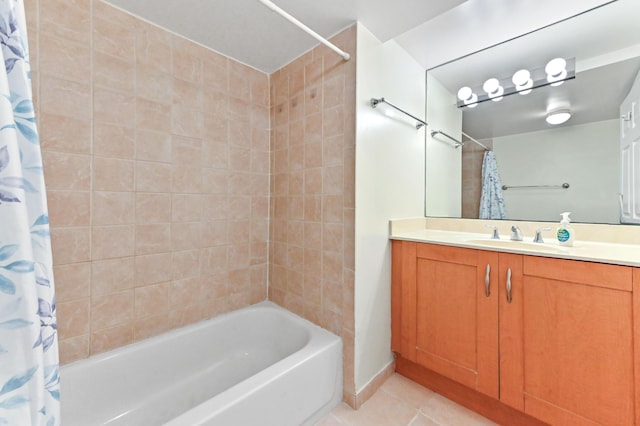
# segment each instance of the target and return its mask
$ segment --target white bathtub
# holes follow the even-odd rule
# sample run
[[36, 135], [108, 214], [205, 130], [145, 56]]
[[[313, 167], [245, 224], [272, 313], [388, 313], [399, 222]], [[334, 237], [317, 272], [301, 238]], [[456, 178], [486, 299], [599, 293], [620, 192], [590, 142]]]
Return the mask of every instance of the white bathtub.
[[336, 336], [267, 301], [259, 304], [180, 329], [62, 367], [61, 376], [61, 419], [64, 426], [116, 425], [145, 426], [159, 425], [176, 426], [206, 425], [241, 426], [293, 426], [314, 424], [342, 400], [342, 341]]

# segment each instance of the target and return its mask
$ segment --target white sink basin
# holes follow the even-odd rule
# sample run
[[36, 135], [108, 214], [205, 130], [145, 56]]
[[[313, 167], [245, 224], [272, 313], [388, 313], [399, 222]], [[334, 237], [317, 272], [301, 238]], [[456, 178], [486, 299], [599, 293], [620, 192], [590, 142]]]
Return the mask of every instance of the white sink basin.
[[509, 249], [520, 249], [536, 251], [559, 252], [563, 252], [562, 248], [551, 245], [547, 243], [537, 243], [521, 241], [502, 240], [486, 239], [475, 239], [471, 240], [467, 240], [466, 243], [481, 245], [489, 247], [496, 247]]

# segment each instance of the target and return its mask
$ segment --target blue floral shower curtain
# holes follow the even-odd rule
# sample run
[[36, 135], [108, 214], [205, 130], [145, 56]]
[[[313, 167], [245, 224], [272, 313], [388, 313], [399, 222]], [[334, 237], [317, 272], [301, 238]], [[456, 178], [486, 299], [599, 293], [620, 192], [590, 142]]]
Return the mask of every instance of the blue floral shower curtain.
[[502, 193], [502, 185], [495, 156], [492, 151], [485, 151], [482, 166], [482, 190], [479, 211], [479, 219], [506, 219], [504, 200]]
[[23, 0], [0, 0], [0, 40], [4, 72], [0, 71], [0, 426], [59, 425], [59, 375], [55, 301], [48, 217], [40, 148], [32, 100], [24, 8]]

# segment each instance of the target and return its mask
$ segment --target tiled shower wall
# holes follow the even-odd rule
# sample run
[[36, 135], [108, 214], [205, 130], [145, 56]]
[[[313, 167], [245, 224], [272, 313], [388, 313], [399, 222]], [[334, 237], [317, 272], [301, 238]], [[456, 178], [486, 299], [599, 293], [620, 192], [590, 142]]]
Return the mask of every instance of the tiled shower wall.
[[354, 335], [354, 249], [355, 139], [356, 27], [352, 26], [330, 40], [354, 56], [347, 62], [324, 46], [318, 47], [271, 75], [272, 157], [270, 267], [269, 296], [275, 302], [341, 336], [344, 344], [344, 398], [354, 406], [355, 393], [353, 363]]
[[[479, 209], [482, 190], [482, 166], [485, 150], [480, 146], [465, 138], [463, 140], [465, 144], [462, 149], [462, 218], [468, 218], [477, 219], [479, 215]], [[481, 142], [491, 149], [493, 142], [492, 140], [484, 140]]]
[[56, 278], [61, 362], [66, 363], [214, 315], [266, 299], [269, 219], [269, 91], [268, 76], [135, 18], [97, 0], [26, 0], [34, 89], [47, 184]]

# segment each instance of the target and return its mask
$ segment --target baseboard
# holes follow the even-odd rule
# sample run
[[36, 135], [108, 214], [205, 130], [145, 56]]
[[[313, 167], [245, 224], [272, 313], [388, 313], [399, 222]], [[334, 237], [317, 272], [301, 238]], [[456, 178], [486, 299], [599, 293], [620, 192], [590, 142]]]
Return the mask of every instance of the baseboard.
[[395, 359], [396, 372], [430, 389], [455, 402], [501, 425], [536, 426], [548, 426], [548, 424], [508, 406], [495, 399], [474, 390], [432, 371], [399, 356]]
[[344, 401], [353, 408], [357, 410], [368, 400], [395, 371], [395, 362], [393, 359], [358, 392], [354, 395], [345, 395]]

